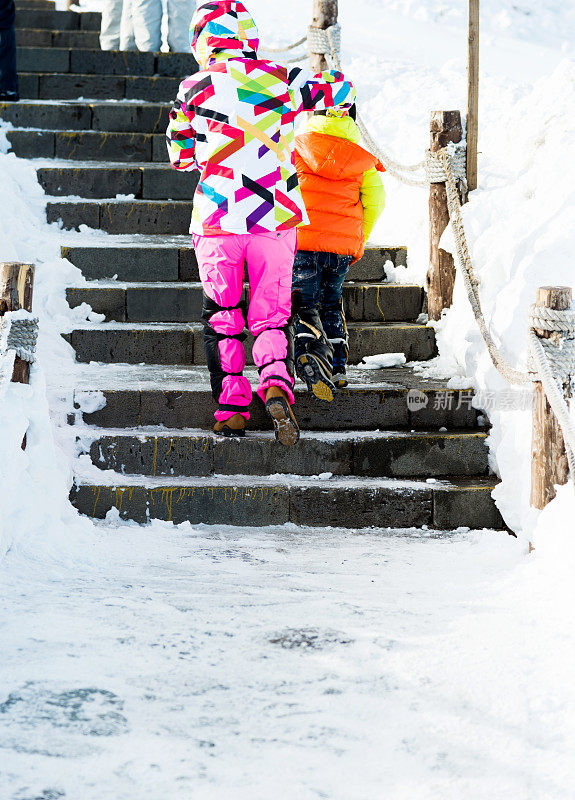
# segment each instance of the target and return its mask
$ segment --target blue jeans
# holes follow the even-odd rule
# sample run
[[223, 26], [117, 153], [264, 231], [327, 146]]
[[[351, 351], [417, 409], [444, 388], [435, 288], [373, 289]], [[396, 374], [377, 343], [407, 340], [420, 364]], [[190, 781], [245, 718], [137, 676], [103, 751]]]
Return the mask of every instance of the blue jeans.
[[0, 29], [0, 92], [18, 94], [18, 80], [16, 68], [16, 47], [14, 26], [4, 29]]
[[[301, 293], [301, 308], [316, 309], [319, 313], [325, 335], [334, 348], [333, 367], [334, 374], [345, 370], [348, 352], [348, 339], [342, 303], [342, 292], [343, 284], [351, 263], [352, 257], [330, 253], [300, 250], [296, 253], [293, 274], [293, 290]], [[300, 355], [296, 338], [296, 358]]]

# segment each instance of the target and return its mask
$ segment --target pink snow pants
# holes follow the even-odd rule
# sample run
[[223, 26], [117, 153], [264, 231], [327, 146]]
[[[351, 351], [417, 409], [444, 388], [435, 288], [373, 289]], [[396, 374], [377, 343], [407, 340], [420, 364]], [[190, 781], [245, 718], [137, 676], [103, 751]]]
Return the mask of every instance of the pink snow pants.
[[[293, 265], [297, 242], [296, 229], [286, 231], [218, 236], [192, 236], [204, 292], [211, 301], [209, 315], [204, 311], [206, 353], [215, 397], [220, 407], [215, 413], [216, 420], [223, 421], [238, 413], [249, 419], [248, 407], [252, 398], [252, 389], [247, 378], [242, 375], [246, 360], [245, 350], [241, 338], [246, 322], [242, 308], [238, 307], [242, 299], [245, 263], [247, 267], [250, 290], [247, 324], [250, 333], [256, 337], [253, 347], [253, 359], [259, 370], [258, 396], [265, 402], [265, 392], [271, 386], [278, 386], [286, 392], [290, 403], [294, 403], [293, 386], [294, 380], [286, 368], [288, 342], [285, 329], [291, 313], [291, 294]], [[217, 353], [209, 353], [210, 348], [216, 349], [212, 331], [217, 339]]]

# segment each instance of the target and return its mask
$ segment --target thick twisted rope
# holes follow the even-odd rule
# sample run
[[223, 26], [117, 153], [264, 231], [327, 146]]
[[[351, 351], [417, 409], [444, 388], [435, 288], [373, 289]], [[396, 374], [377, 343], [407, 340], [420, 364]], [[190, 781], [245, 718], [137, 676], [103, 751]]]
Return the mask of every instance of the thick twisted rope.
[[[267, 47], [264, 43], [260, 45], [260, 49], [269, 54], [278, 54], [287, 53], [307, 43], [307, 35], [295, 42], [282, 48]], [[299, 63], [307, 58], [307, 53], [303, 53], [302, 55], [288, 59], [281, 59], [282, 63], [289, 64]]]
[[[407, 165], [397, 162], [380, 148], [371, 135], [361, 116], [358, 111], [357, 116], [357, 122], [367, 149], [381, 161], [388, 173], [392, 175], [405, 184], [415, 186], [423, 186], [427, 184], [426, 177], [417, 178], [408, 176], [403, 173], [414, 173], [424, 171], [425, 161], [418, 162], [417, 164]], [[311, 26], [308, 30], [308, 49], [310, 53], [325, 55], [327, 61], [330, 68], [341, 71], [340, 53], [341, 37], [341, 27], [337, 24], [324, 30]]]
[[[543, 339], [536, 334], [535, 329], [543, 319], [540, 312], [553, 310], [532, 306], [530, 312], [528, 338], [530, 361], [542, 385], [545, 395], [562, 431], [568, 460], [571, 479], [575, 487], [575, 426], [564, 396], [565, 384], [570, 382], [575, 372], [575, 311], [554, 312], [562, 316], [562, 321], [568, 326], [569, 338]], [[565, 332], [565, 326], [558, 329]], [[556, 330], [547, 326], [546, 330]]]
[[38, 318], [34, 317], [20, 318], [13, 318], [10, 314], [6, 314], [2, 319], [2, 327], [8, 322], [9, 326], [7, 334], [5, 349], [14, 351], [19, 358], [30, 363], [35, 362], [35, 354], [38, 335]]
[[[494, 365], [501, 375], [511, 384], [524, 385], [532, 381], [534, 376], [515, 369], [508, 363], [493, 339], [482, 311], [477, 281], [469, 252], [461, 211], [461, 204], [457, 181], [466, 181], [466, 147], [463, 142], [458, 146], [452, 145], [436, 153], [427, 150], [425, 161], [411, 165], [402, 165], [383, 152], [374, 140], [359, 113], [357, 122], [367, 147], [383, 164], [389, 173], [406, 185], [421, 186], [433, 183], [446, 183], [449, 216], [456, 246], [456, 251], [467, 295], [480, 331]], [[541, 382], [544, 392], [563, 432], [571, 477], [575, 487], [575, 427], [564, 397], [564, 386], [575, 374], [575, 312], [562, 312], [533, 306], [531, 310], [528, 338], [531, 363], [536, 366], [536, 376]], [[323, 31], [311, 27], [308, 36], [308, 48], [311, 52], [325, 54], [330, 66], [341, 71], [339, 55], [340, 33], [338, 25]], [[537, 336], [535, 328], [554, 332], [558, 335], [545, 340]], [[416, 173], [424, 168], [426, 176], [419, 178], [405, 173]]]
[[260, 45], [260, 49], [268, 53], [281, 53], [288, 52], [295, 49], [300, 46], [304, 45], [307, 41], [309, 37], [305, 36], [297, 41], [285, 47], [277, 48], [268, 47], [263, 44]]
[[456, 246], [456, 251], [470, 305], [494, 366], [510, 384], [523, 385], [532, 381], [531, 375], [519, 371], [510, 366], [493, 339], [482, 311], [478, 288], [478, 283], [470, 256], [463, 222], [461, 214], [461, 203], [454, 173], [452, 169], [448, 152], [444, 149], [437, 154], [444, 167], [449, 215]]
[[[515, 370], [507, 361], [493, 339], [482, 311], [477, 280], [469, 252], [461, 211], [461, 203], [457, 181], [466, 181], [466, 144], [462, 143], [445, 148], [436, 153], [427, 150], [424, 161], [409, 165], [398, 163], [380, 148], [371, 135], [360, 114], [357, 113], [357, 123], [368, 150], [381, 161], [389, 173], [406, 185], [423, 186], [433, 183], [445, 183], [450, 222], [454, 236], [457, 257], [462, 274], [467, 295], [477, 323], [495, 368], [510, 384], [525, 385], [536, 379], [540, 380], [544, 391], [563, 433], [572, 481], [575, 486], [575, 427], [563, 394], [563, 385], [571, 380], [575, 374], [575, 311], [559, 311], [533, 305], [530, 311], [528, 337], [530, 361], [536, 375]], [[309, 53], [324, 55], [331, 68], [341, 71], [340, 55], [341, 27], [337, 24], [324, 30], [310, 26], [307, 39]], [[558, 335], [545, 340], [536, 335], [536, 328], [553, 332]], [[411, 174], [424, 171], [426, 176], [417, 177]]]
[[[456, 180], [466, 181], [467, 171], [467, 149], [466, 142], [461, 142], [457, 143], [451, 143], [448, 148], [447, 153], [452, 176]], [[425, 153], [425, 167], [427, 179], [427, 184], [447, 182], [447, 175], [443, 159], [440, 155], [441, 151], [433, 152], [428, 149]]]

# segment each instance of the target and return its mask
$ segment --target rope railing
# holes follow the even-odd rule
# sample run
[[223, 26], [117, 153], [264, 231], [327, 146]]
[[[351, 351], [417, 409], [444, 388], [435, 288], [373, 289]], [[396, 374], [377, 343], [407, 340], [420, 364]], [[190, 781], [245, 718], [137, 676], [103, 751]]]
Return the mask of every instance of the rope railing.
[[[389, 173], [406, 185], [423, 186], [435, 183], [445, 183], [449, 218], [454, 237], [457, 258], [471, 308], [493, 364], [503, 378], [511, 384], [526, 385], [536, 380], [540, 381], [550, 406], [557, 419], [564, 438], [571, 479], [575, 487], [575, 426], [564, 395], [564, 387], [575, 375], [575, 310], [560, 311], [532, 305], [530, 310], [528, 336], [529, 356], [533, 372], [521, 372], [510, 365], [493, 339], [482, 310], [477, 280], [470, 254], [461, 211], [461, 202], [458, 182], [466, 183], [466, 143], [451, 144], [436, 153], [426, 149], [424, 161], [414, 164], [400, 164], [379, 148], [361, 117], [358, 113], [357, 121], [366, 146], [383, 164]], [[308, 35], [308, 48], [311, 52], [325, 54], [330, 67], [341, 71], [339, 52], [341, 33], [338, 25], [324, 30], [310, 27]], [[541, 339], [537, 330], [551, 331], [555, 335], [548, 339]], [[414, 173], [425, 170], [425, 175], [414, 177]]]
[[[39, 327], [38, 318], [30, 315], [25, 317], [20, 316], [27, 312], [18, 311], [20, 312], [7, 313], [0, 318], [0, 337], [4, 340], [2, 348], [2, 352], [14, 351], [15, 355], [23, 361], [30, 363], [34, 363], [36, 359], [36, 349]], [[14, 313], [20, 315], [15, 318]]]
[[[512, 385], [524, 385], [540, 381], [549, 403], [559, 423], [564, 437], [571, 478], [575, 486], [575, 427], [564, 397], [564, 385], [575, 376], [575, 311], [560, 311], [537, 306], [530, 307], [528, 341], [531, 372], [523, 372], [510, 365], [493, 338], [482, 310], [477, 279], [471, 259], [461, 212], [462, 208], [458, 183], [466, 184], [466, 143], [451, 144], [437, 152], [426, 150], [424, 160], [414, 164], [402, 164], [394, 159], [377, 144], [359, 112], [356, 121], [367, 149], [381, 161], [388, 173], [408, 186], [427, 186], [434, 183], [445, 183], [449, 218], [454, 237], [457, 259], [470, 305], [493, 365], [505, 380]], [[330, 68], [340, 71], [341, 27], [336, 24], [325, 29], [309, 26], [307, 36], [284, 48], [263, 48], [266, 52], [275, 53], [288, 52], [306, 43], [309, 54], [324, 55]], [[536, 334], [539, 329], [557, 334], [548, 339], [542, 339]], [[293, 63], [302, 60], [303, 56], [285, 63]]]

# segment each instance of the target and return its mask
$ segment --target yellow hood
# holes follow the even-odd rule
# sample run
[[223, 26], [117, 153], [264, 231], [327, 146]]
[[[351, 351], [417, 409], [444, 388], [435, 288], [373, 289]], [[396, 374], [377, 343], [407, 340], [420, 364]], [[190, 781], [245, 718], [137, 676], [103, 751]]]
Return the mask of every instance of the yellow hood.
[[349, 116], [342, 117], [342, 118], [319, 115], [314, 115], [308, 120], [307, 131], [327, 135], [333, 136], [345, 139], [355, 144], [359, 143], [361, 139], [361, 133], [355, 121]]

